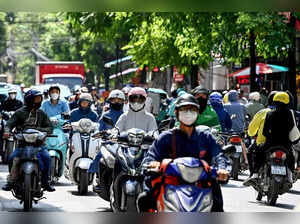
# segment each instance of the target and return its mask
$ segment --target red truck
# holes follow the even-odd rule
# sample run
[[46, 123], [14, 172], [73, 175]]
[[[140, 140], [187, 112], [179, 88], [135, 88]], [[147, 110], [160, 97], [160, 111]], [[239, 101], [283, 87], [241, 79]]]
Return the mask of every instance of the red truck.
[[75, 85], [79, 85], [81, 86], [83, 85], [85, 81], [85, 77], [84, 66], [83, 62], [69, 61], [40, 61], [36, 62], [36, 85], [45, 84], [55, 84], [57, 83], [62, 84], [68, 86], [71, 90]]

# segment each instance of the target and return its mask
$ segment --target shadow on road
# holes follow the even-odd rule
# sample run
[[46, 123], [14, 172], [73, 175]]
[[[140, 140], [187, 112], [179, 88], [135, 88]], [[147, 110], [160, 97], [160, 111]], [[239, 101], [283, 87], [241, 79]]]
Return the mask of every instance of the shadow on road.
[[280, 203], [276, 203], [276, 204], [277, 205], [273, 206], [268, 205], [266, 201], [262, 200], [263, 201], [248, 201], [249, 203], [256, 204], [261, 206], [265, 206], [274, 207], [290, 210], [293, 210], [295, 207], [295, 205], [287, 204]]
[[84, 195], [79, 195], [78, 191], [66, 191], [68, 192], [75, 196], [83, 197], [92, 196], [98, 196], [97, 193], [90, 191], [86, 192], [88, 193]]
[[300, 195], [300, 191], [292, 190], [291, 190], [288, 192], [287, 193], [291, 194]]
[[246, 188], [246, 187], [242, 185], [243, 186], [241, 186], [234, 184], [228, 183], [230, 184], [222, 185], [220, 186], [223, 188]]
[[114, 211], [110, 208], [106, 207], [99, 207], [101, 208], [97, 208], [97, 212], [112, 212]]
[[64, 183], [59, 182], [53, 185], [56, 187], [65, 187], [76, 186], [74, 184], [70, 183], [62, 182]]

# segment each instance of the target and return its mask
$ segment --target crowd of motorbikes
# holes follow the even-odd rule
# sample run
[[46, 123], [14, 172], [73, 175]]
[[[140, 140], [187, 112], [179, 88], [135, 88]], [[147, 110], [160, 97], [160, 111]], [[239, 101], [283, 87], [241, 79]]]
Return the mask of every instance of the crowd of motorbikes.
[[[152, 186], [157, 188], [157, 211], [210, 211], [212, 204], [211, 182], [216, 180], [215, 170], [208, 169], [202, 161], [194, 158], [180, 158], [173, 161], [162, 161], [160, 170], [151, 170], [147, 165], [142, 163], [145, 154], [159, 132], [170, 128], [170, 124], [175, 122], [170, 119], [160, 122], [158, 129], [151, 133], [146, 133], [142, 130], [134, 128], [120, 134], [116, 127], [110, 130], [98, 131], [98, 124], [87, 119], [82, 119], [77, 122], [68, 123], [69, 115], [64, 114], [49, 118], [54, 127], [53, 135], [47, 135], [31, 128], [21, 133], [15, 133], [3, 142], [4, 156], [3, 162], [7, 164], [7, 159], [14, 149], [16, 141], [19, 141], [20, 153], [17, 161], [18, 165], [12, 173], [16, 172], [18, 178], [11, 193], [24, 205], [24, 211], [30, 211], [33, 204], [44, 198], [41, 186], [41, 170], [44, 166], [40, 162], [38, 153], [43, 142], [45, 142], [52, 160], [51, 171], [51, 183], [57, 183], [62, 175], [78, 186], [78, 194], [85, 195], [88, 191], [88, 187], [97, 181], [102, 189], [96, 193], [103, 199], [110, 202], [112, 210], [116, 212], [139, 211], [137, 201], [138, 195], [144, 190], [143, 182], [146, 173], [156, 177], [152, 182]], [[261, 200], [263, 196], [267, 196], [267, 203], [274, 206], [278, 197], [287, 192], [297, 180], [300, 175], [291, 172], [287, 165], [286, 160], [287, 149], [280, 147], [272, 147], [266, 152], [267, 160], [259, 171], [259, 183], [254, 187], [257, 192], [257, 200]], [[243, 141], [248, 148], [254, 139], [232, 132], [224, 133], [211, 128], [212, 132], [216, 137], [218, 144], [222, 145], [223, 153], [231, 160], [231, 177], [236, 181], [242, 172], [248, 169], [242, 147]], [[98, 152], [102, 154], [97, 175], [89, 173], [88, 169]], [[13, 112], [2, 112], [1, 127], [5, 125], [6, 121], [12, 116]], [[297, 161], [300, 146], [295, 145], [293, 151]], [[103, 117], [104, 122], [112, 126], [113, 122], [110, 118]]]

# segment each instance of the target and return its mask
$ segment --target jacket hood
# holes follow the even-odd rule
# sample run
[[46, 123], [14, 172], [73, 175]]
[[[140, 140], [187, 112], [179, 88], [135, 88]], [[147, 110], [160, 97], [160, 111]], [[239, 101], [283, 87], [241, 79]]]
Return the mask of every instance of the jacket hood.
[[233, 90], [229, 91], [229, 93], [228, 98], [230, 102], [237, 102], [238, 100], [238, 92], [236, 90]]

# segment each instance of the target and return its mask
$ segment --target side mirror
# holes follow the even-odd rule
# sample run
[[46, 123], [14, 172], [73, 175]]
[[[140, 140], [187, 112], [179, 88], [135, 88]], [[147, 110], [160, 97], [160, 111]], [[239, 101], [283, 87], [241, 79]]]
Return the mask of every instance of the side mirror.
[[147, 135], [146, 135], [143, 140], [143, 143], [146, 144], [152, 144], [155, 139], [154, 137]]
[[158, 130], [160, 130], [166, 127], [167, 125], [168, 127], [171, 122], [171, 119], [169, 119], [161, 121], [158, 127]]
[[70, 118], [70, 114], [68, 113], [62, 113], [61, 115], [64, 120], [69, 120]]
[[128, 136], [126, 132], [122, 133], [118, 136], [118, 141], [126, 143], [128, 143]]
[[109, 125], [114, 127], [114, 124], [112, 119], [106, 116], [102, 116], [104, 117], [102, 118], [104, 123], [108, 124]]

